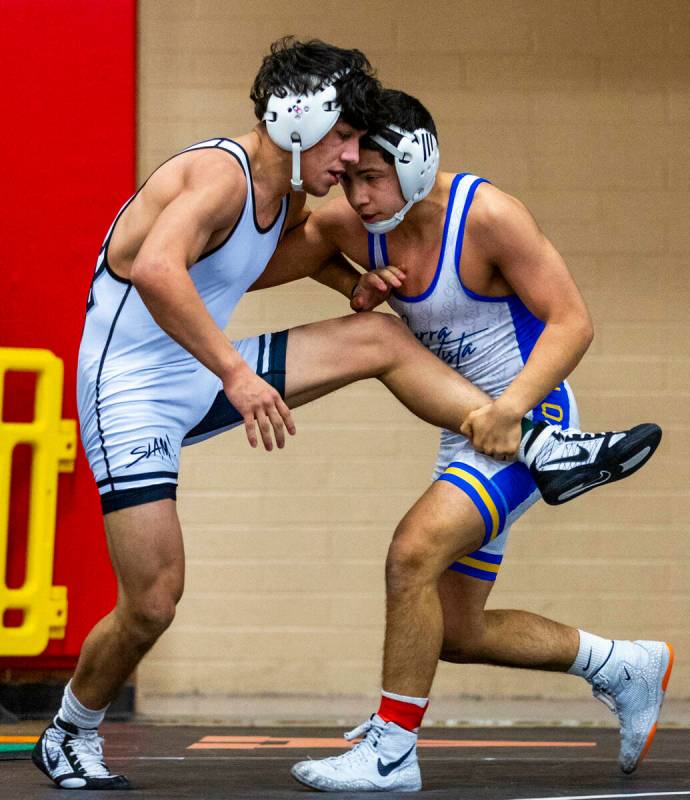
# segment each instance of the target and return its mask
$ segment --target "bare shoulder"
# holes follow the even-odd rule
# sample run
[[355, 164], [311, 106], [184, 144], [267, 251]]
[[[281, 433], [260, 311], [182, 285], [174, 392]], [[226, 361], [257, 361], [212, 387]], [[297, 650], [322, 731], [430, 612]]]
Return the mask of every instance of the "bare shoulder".
[[183, 177], [185, 190], [206, 194], [211, 202], [235, 206], [244, 204], [247, 194], [247, 182], [243, 169], [237, 160], [230, 154], [219, 149], [204, 149], [195, 154], [189, 154], [197, 156], [183, 165]]
[[247, 184], [243, 169], [237, 160], [229, 153], [220, 149], [207, 148], [181, 154], [171, 159], [156, 170], [143, 189], [149, 196], [153, 196], [162, 208], [176, 201], [189, 207], [190, 213], [198, 212], [211, 219], [220, 227], [232, 223], [240, 213], [247, 196]]
[[468, 230], [484, 235], [494, 233], [505, 227], [509, 228], [530, 222], [534, 223], [533, 218], [526, 206], [518, 199], [488, 183], [482, 183], [477, 188], [468, 217]]

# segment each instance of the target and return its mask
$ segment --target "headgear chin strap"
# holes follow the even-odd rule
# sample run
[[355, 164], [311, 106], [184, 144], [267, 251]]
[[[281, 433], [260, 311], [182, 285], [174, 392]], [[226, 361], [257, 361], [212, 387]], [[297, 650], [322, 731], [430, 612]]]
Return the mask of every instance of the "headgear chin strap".
[[[300, 174], [300, 153], [318, 143], [335, 126], [341, 111], [341, 106], [337, 103], [335, 86], [331, 82], [319, 90], [297, 94], [287, 93], [284, 98], [273, 94], [269, 97], [266, 111], [263, 117], [268, 135], [277, 146], [284, 150], [292, 152], [292, 168], [291, 187], [297, 191], [303, 191], [303, 185]], [[334, 81], [343, 76], [339, 74], [331, 78]]]
[[395, 158], [395, 166], [403, 197], [407, 201], [403, 208], [388, 219], [372, 223], [363, 223], [368, 232], [380, 234], [389, 232], [400, 224], [411, 207], [429, 194], [434, 184], [439, 165], [439, 151], [437, 141], [434, 135], [425, 129], [418, 129], [413, 132], [406, 131], [395, 125], [387, 125], [388, 129], [400, 135], [401, 139], [396, 146], [380, 135], [371, 135], [372, 140]]

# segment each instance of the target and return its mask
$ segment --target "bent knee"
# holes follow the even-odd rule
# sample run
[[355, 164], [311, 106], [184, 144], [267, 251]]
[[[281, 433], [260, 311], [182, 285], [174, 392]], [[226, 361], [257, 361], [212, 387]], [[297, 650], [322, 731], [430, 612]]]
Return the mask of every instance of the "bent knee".
[[460, 644], [455, 642], [449, 643], [444, 642], [441, 651], [440, 660], [449, 663], [460, 663], [464, 664], [477, 663], [482, 661], [477, 647], [473, 646], [471, 642]]
[[355, 319], [357, 324], [357, 333], [361, 341], [361, 346], [380, 350], [388, 354], [395, 349], [396, 342], [407, 341], [412, 335], [404, 322], [398, 317], [388, 313], [373, 311], [358, 315]]
[[386, 582], [389, 590], [400, 590], [418, 585], [437, 581], [444, 568], [444, 563], [439, 557], [439, 550], [435, 545], [433, 535], [425, 535], [427, 531], [417, 530], [414, 535], [394, 537], [389, 549], [386, 561]]
[[129, 598], [122, 604], [121, 615], [123, 622], [133, 636], [145, 642], [155, 641], [173, 622], [176, 611], [176, 605], [180, 595], [176, 592], [163, 589], [156, 589], [143, 594], [135, 598]]
[[485, 631], [484, 614], [480, 613], [460, 620], [451, 618], [444, 614], [444, 635], [440, 659], [447, 662], [456, 663], [476, 663], [482, 661], [483, 645]]

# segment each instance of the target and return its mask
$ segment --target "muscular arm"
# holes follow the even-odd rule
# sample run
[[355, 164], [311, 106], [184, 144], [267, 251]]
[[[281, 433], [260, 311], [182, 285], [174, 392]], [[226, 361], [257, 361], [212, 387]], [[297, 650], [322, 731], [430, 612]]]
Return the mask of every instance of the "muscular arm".
[[158, 214], [133, 262], [130, 277], [145, 304], [160, 327], [221, 379], [227, 378], [241, 358], [215, 323], [201, 299], [188, 272], [190, 266], [197, 261], [215, 232], [231, 226], [241, 211], [244, 199], [241, 183], [230, 181], [226, 169], [219, 180], [217, 165], [204, 165], [196, 163], [183, 180], [180, 190]]
[[279, 285], [306, 277], [310, 277], [348, 297], [349, 297], [361, 274], [342, 255], [338, 246], [335, 231], [340, 222], [338, 215], [340, 200], [328, 204], [313, 212], [303, 209], [299, 217], [291, 226], [283, 237], [277, 249], [263, 273], [250, 289], [250, 291]]
[[257, 422], [266, 450], [272, 449], [271, 426], [280, 448], [284, 442], [283, 420], [291, 434], [295, 431], [288, 409], [276, 391], [252, 371], [211, 317], [189, 275], [189, 267], [199, 259], [214, 233], [231, 228], [242, 210], [246, 192], [244, 180], [227, 169], [219, 170], [216, 161], [198, 159], [181, 179], [179, 190], [169, 199], [155, 219], [132, 264], [130, 278], [151, 314], [160, 327], [221, 379], [226, 395], [243, 417], [248, 441], [254, 447], [257, 443], [255, 423]]
[[487, 192], [478, 207], [478, 213], [471, 222], [471, 229], [483, 255], [498, 271], [531, 312], [546, 324], [523, 368], [504, 392], [494, 403], [470, 414], [462, 427], [475, 446], [490, 454], [504, 455], [517, 448], [520, 436], [519, 420], [536, 405], [575, 368], [590, 344], [593, 336], [591, 320], [584, 302], [562, 258], [538, 227], [530, 213], [520, 202], [492, 187], [487, 187]]
[[488, 257], [531, 312], [546, 325], [525, 365], [500, 399], [522, 417], [556, 386], [569, 375], [582, 358], [593, 338], [592, 323], [584, 301], [562, 257], [538, 227], [530, 213], [520, 202], [498, 191], [480, 224], [482, 240]]

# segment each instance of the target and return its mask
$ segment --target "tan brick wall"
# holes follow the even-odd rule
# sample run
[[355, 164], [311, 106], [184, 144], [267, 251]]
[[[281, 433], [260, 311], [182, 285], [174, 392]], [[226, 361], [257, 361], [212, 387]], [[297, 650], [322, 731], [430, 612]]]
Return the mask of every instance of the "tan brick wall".
[[[444, 168], [480, 173], [527, 203], [566, 258], [593, 311], [597, 339], [573, 378], [585, 422], [592, 430], [654, 418], [666, 429], [660, 452], [648, 469], [626, 482], [562, 508], [537, 507], [514, 529], [508, 556], [489, 605], [529, 609], [606, 635], [673, 639], [681, 657], [672, 686], [675, 697], [689, 696], [690, 541], [687, 454], [690, 447], [689, 312], [690, 69], [688, 65], [690, 6], [685, 0], [461, 0], [418, 2], [304, 0], [298, 4], [217, 0], [140, 0], [139, 161], [142, 178], [173, 151], [207, 136], [239, 134], [254, 123], [247, 90], [269, 41], [287, 33], [318, 37], [366, 51], [385, 82], [421, 96], [439, 122]], [[378, 687], [383, 615], [382, 566], [388, 539], [400, 515], [428, 483], [437, 434], [414, 419], [376, 384], [361, 384], [295, 413], [300, 435], [282, 453], [251, 452], [239, 431], [187, 450], [183, 456], [179, 508], [186, 534], [189, 579], [176, 624], [153, 650], [138, 673], [143, 708], [153, 693], [375, 693]], [[306, 282], [245, 298], [228, 329], [233, 337], [345, 313], [341, 299]], [[587, 687], [565, 676], [442, 665], [435, 694], [584, 697]]]

